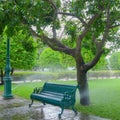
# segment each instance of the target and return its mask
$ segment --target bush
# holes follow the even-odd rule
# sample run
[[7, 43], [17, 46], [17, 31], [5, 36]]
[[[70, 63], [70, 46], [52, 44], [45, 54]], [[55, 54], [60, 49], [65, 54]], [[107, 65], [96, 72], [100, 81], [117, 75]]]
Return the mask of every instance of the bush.
[[[14, 81], [22, 80], [21, 81], [29, 80], [33, 81], [31, 80], [40, 80], [44, 81], [49, 80], [54, 80], [63, 79], [67, 80], [72, 79], [76, 80], [76, 71], [68, 71], [52, 72], [44, 72], [28, 71], [25, 71], [21, 72], [15, 72], [13, 76], [12, 77]], [[107, 78], [119, 78], [120, 76], [120, 71], [107, 71], [101, 70], [103, 71], [89, 71], [88, 74], [88, 79], [92, 79]]]
[[88, 73], [88, 77], [89, 79], [96, 78], [119, 78], [120, 76], [120, 71], [111, 71], [107, 70], [103, 70], [101, 71], [89, 71]]

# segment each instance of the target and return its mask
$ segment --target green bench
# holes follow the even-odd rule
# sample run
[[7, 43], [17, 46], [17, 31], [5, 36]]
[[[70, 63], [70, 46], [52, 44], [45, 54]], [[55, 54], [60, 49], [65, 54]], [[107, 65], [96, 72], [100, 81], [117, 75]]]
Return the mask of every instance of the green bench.
[[32, 106], [34, 100], [36, 100], [41, 101], [45, 106], [45, 103], [51, 104], [57, 106], [59, 106], [61, 109], [61, 113], [58, 114], [58, 116], [60, 119], [64, 109], [67, 108], [72, 108], [72, 109], [75, 113], [76, 115], [77, 113], [77, 112], [74, 108], [75, 103], [76, 99], [75, 97], [76, 91], [78, 86], [70, 85], [57, 84], [53, 83], [45, 83], [43, 87], [44, 88], [35, 88], [33, 92], [30, 96], [30, 97], [32, 101], [30, 105], [29, 103], [29, 107], [31, 107], [31, 104]]

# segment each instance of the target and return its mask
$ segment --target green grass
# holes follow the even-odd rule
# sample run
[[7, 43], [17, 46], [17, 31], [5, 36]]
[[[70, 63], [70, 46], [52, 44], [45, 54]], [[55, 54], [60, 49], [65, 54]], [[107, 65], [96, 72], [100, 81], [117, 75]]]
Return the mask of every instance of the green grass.
[[[113, 120], [120, 120], [120, 79], [106, 79], [104, 80], [90, 80], [89, 83], [90, 95], [91, 105], [89, 106], [81, 106], [79, 103], [79, 97], [78, 93], [76, 94], [77, 98], [76, 106], [75, 106], [77, 110], [83, 113], [85, 113], [95, 115], [106, 118], [109, 118]], [[13, 84], [12, 88], [13, 92], [13, 94], [24, 98], [29, 99], [29, 97], [35, 87], [41, 87], [44, 83], [45, 82], [42, 82], [38, 83], [29, 83], [17, 84]], [[55, 82], [66, 84], [76, 84], [76, 81], [52, 81]], [[1, 85], [0, 87], [0, 91], [3, 91], [3, 87]]]
[[[107, 79], [105, 80], [93, 80], [89, 81], [90, 94], [91, 104], [89, 107], [85, 107], [81, 106], [76, 107], [78, 110], [83, 112], [84, 113], [88, 113], [103, 117], [107, 118], [111, 118], [113, 120], [120, 120], [120, 79], [111, 79], [107, 80]], [[79, 104], [78, 102], [77, 104]]]

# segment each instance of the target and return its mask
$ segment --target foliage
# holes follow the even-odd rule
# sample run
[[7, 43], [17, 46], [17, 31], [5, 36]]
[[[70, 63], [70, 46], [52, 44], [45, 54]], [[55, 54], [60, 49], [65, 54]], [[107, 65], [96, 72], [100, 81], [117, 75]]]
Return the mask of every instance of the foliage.
[[40, 56], [40, 60], [39, 58], [40, 65], [39, 66], [43, 68], [53, 68], [60, 69], [64, 68], [73, 67], [75, 66], [75, 62], [73, 58], [73, 57], [70, 56], [63, 53], [58, 52], [54, 51], [50, 48], [46, 48], [41, 52]]
[[96, 71], [89, 71], [88, 74], [88, 78], [91, 79], [95, 79], [104, 78], [102, 79], [109, 78], [119, 78], [120, 76], [120, 71], [118, 70], [98, 70]]
[[43, 71], [38, 71], [40, 72], [36, 71], [16, 71], [18, 72], [15, 71], [13, 76], [12, 74], [13, 81], [19, 81], [24, 82], [28, 80], [30, 81], [39, 80], [45, 81], [54, 80], [67, 79], [65, 80], [71, 79], [75, 79], [76, 78], [76, 74], [75, 71], [71, 70], [72, 71], [63, 71], [65, 70], [58, 71], [56, 68], [54, 72], [52, 71], [45, 72]]
[[[43, 26], [49, 25], [52, 21], [53, 23], [53, 18], [55, 17], [54, 15], [54, 11], [50, 6], [48, 2], [41, 0], [34, 1], [32, 0], [23, 1], [25, 0], [16, 1], [10, 0], [11, 1], [6, 1], [2, 0], [0, 6], [1, 10], [0, 8], [1, 17], [0, 15], [1, 21], [0, 20], [1, 33], [5, 25], [7, 25], [9, 29], [8, 28], [7, 33], [10, 35], [8, 36], [14, 35], [15, 28], [16, 29], [21, 29], [25, 28], [26, 30], [27, 26], [23, 24], [26, 22], [26, 18], [27, 20], [27, 24], [30, 25], [30, 24], [34, 25], [38, 28], [40, 28], [40, 26], [45, 27]], [[57, 5], [59, 6], [59, 4], [57, 1]], [[19, 25], [21, 26], [20, 28], [18, 27]], [[51, 17], [52, 15], [53, 17]], [[11, 32], [12, 30], [12, 34]]]
[[51, 48], [45, 48], [40, 55], [40, 67], [41, 65], [44, 69], [45, 67], [48, 68], [56, 68], [56, 69], [61, 67], [60, 60], [60, 53], [52, 50]]
[[[7, 35], [10, 36], [14, 35], [14, 34], [16, 30], [25, 29], [32, 35], [34, 35], [40, 38], [42, 38], [43, 42], [50, 46], [52, 49], [64, 52], [65, 53], [73, 56], [74, 55], [70, 52], [66, 52], [69, 50], [66, 46], [63, 46], [66, 45], [73, 49], [77, 47], [78, 41], [82, 42], [79, 47], [83, 47], [82, 48], [79, 52], [81, 60], [82, 59], [86, 62], [84, 63], [92, 62], [97, 54], [100, 54], [100, 49], [105, 50], [104, 44], [108, 41], [117, 44], [118, 44], [119, 33], [118, 35], [116, 34], [118, 30], [119, 22], [119, 0], [116, 0], [114, 3], [112, 0], [104, 1], [83, 1], [85, 0], [80, 1], [74, 0], [76, 1], [63, 1], [61, 5], [60, 0], [47, 1], [43, 0], [39, 0], [35, 1], [31, 0], [23, 1], [25, 0], [18, 1], [14, 1], [12, 0], [7, 2], [2, 0], [0, 6], [0, 14], [1, 12], [0, 20], [1, 34], [3, 31], [5, 26], [7, 25], [8, 29], [6, 31]], [[52, 37], [58, 38], [59, 32], [63, 27], [64, 29], [62, 37], [63, 39], [61, 40], [63, 44], [65, 44], [61, 46], [56, 40], [52, 40], [48, 37], [50, 36], [54, 36]], [[93, 63], [95, 64], [99, 61], [98, 60]], [[32, 29], [35, 28], [36, 32], [36, 34], [34, 30]], [[44, 35], [47, 35], [47, 40]], [[91, 65], [92, 68], [95, 65]], [[82, 38], [78, 40], [81, 36]], [[96, 16], [95, 18], [92, 16]], [[51, 32], [48, 31], [51, 30]], [[112, 19], [115, 18], [117, 19]], [[67, 51], [65, 50], [68, 49]], [[74, 57], [76, 60], [75, 56]]]
[[[58, 71], [57, 68], [54, 72], [52, 71], [47, 71], [49, 72], [43, 71], [15, 71], [13, 76], [12, 74], [13, 80], [14, 81], [21, 81], [32, 80], [30, 81], [37, 80], [46, 80], [44, 81], [52, 80], [67, 79], [65, 80], [76, 79], [76, 71], [74, 70], [62, 70]], [[108, 71], [110, 70], [98, 70], [96, 71], [89, 71], [87, 75], [89, 81], [90, 80], [96, 79], [115, 78], [119, 78], [120, 76], [120, 72], [119, 70], [115, 71], [117, 70]]]
[[[11, 67], [18, 69], [30, 69], [35, 65], [37, 52], [36, 49], [37, 45], [35, 41], [34, 41], [32, 37], [28, 37], [30, 36], [26, 33], [27, 34], [22, 34], [26, 32], [21, 30], [16, 33], [17, 35], [10, 38], [10, 57]], [[3, 68], [5, 67], [6, 57], [6, 43], [7, 37], [4, 31], [3, 36], [0, 42], [1, 42], [0, 47], [1, 48], [0, 51], [0, 67]]]
[[109, 59], [111, 69], [116, 70], [120, 70], [120, 52], [114, 52], [116, 53], [112, 53]]
[[64, 68], [73, 67], [75, 67], [76, 66], [74, 58], [70, 56], [63, 53], [61, 53], [60, 62]]
[[72, 44], [75, 40], [77, 35], [76, 36], [77, 32], [77, 23], [76, 22], [78, 21], [74, 22], [76, 21], [72, 22], [74, 21], [68, 21], [66, 25], [65, 26], [65, 31], [67, 35], [71, 37], [71, 42]]
[[100, 59], [96, 65], [96, 66], [93, 67], [92, 70], [105, 70], [109, 68], [107, 68], [108, 64], [106, 60], [105, 55], [103, 55], [103, 57], [102, 55]]

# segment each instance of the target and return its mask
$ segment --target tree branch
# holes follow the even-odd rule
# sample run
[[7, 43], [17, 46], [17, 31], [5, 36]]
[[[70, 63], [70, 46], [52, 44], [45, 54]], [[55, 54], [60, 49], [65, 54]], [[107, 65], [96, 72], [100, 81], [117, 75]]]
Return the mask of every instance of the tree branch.
[[119, 27], [120, 26], [120, 22], [119, 24], [111, 26], [110, 28], [112, 29], [113, 28]]
[[71, 13], [59, 12], [57, 12], [57, 14], [66, 15], [67, 16], [71, 16], [76, 18], [80, 20], [83, 25], [86, 26], [86, 23], [82, 18], [75, 15]]
[[84, 65], [84, 66], [86, 69], [86, 71], [90, 69], [94, 66], [95, 66], [95, 63], [96, 65], [104, 51], [103, 47], [105, 44], [107, 37], [109, 33], [110, 25], [110, 8], [108, 4], [107, 14], [106, 25], [102, 40], [100, 41], [102, 42], [97, 43], [97, 52], [93, 60], [90, 62]]
[[[68, 47], [63, 44], [56, 39], [56, 35], [55, 28], [53, 28], [53, 38], [49, 38], [43, 34], [41, 35], [39, 35], [36, 31], [35, 32], [29, 24], [27, 20], [24, 16], [20, 10], [20, 14], [22, 19], [22, 24], [27, 24], [29, 27], [29, 29], [31, 33], [34, 37], [36, 37], [40, 38], [40, 39], [54, 50], [58, 51], [63, 52], [69, 55], [74, 56], [74, 54], [75, 52], [74, 53], [75, 50]], [[50, 0], [47, 1], [52, 2]]]
[[101, 43], [99, 47], [101, 47], [98, 49], [101, 49], [105, 44], [107, 37], [109, 33], [110, 27], [110, 4], [108, 4], [107, 13], [106, 11], [107, 15], [106, 24], [105, 29]]
[[75, 49], [72, 49], [66, 46], [56, 39], [54, 38], [49, 38], [43, 34], [41, 35], [37, 34], [30, 26], [30, 30], [33, 36], [40, 38], [41, 40], [54, 50], [57, 51], [63, 52], [69, 55], [74, 56], [75, 55], [74, 52], [75, 54]]
[[81, 35], [79, 35], [77, 42], [76, 51], [76, 56], [79, 56], [81, 54], [77, 52], [78, 50], [80, 53], [81, 49], [81, 46], [82, 40], [89, 30], [94, 21], [97, 19], [100, 14], [95, 14], [89, 21], [83, 31]]
[[68, 46], [63, 45], [62, 43], [57, 40], [53, 38], [54, 39], [51, 39], [45, 36], [41, 36], [43, 37], [43, 41], [54, 50], [57, 51], [63, 52], [69, 55], [74, 56], [74, 51], [76, 50], [66, 47]]
[[87, 71], [93, 67], [94, 65], [95, 67], [95, 63], [96, 65], [99, 60], [104, 51], [104, 50], [101, 49], [99, 52], [98, 51], [94, 58], [91, 62], [85, 64], [84, 66], [86, 71]]
[[53, 37], [54, 38], [56, 39], [56, 29], [53, 25], [52, 27]]
[[50, 0], [44, 0], [50, 3], [55, 10], [57, 10], [57, 6]]

